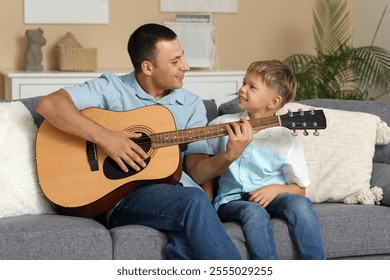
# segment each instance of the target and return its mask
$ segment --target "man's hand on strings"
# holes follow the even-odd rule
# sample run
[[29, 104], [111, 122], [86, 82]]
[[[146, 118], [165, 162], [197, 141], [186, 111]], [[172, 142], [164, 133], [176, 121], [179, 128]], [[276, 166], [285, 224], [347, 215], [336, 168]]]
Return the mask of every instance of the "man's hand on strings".
[[102, 140], [100, 145], [104, 150], [108, 156], [112, 158], [124, 172], [129, 172], [128, 168], [126, 164], [135, 170], [138, 171], [147, 166], [144, 160], [148, 157], [147, 156], [146, 152], [138, 145], [132, 139], [140, 138], [143, 134], [127, 131], [108, 131]]

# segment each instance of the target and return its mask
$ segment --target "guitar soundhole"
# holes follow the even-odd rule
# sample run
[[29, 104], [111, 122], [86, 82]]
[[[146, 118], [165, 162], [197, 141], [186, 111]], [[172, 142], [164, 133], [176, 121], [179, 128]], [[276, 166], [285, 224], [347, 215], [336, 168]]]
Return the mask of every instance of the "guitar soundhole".
[[144, 133], [141, 134], [143, 135], [139, 138], [136, 138], [132, 139], [135, 143], [141, 147], [145, 152], [146, 153], [148, 153], [150, 151], [151, 147], [151, 140], [149, 136]]
[[[106, 178], [114, 180], [126, 178], [131, 176], [134, 175], [139, 172], [135, 170], [127, 164], [125, 163], [129, 171], [128, 172], [124, 172], [119, 166], [112, 158], [108, 157], [104, 160], [103, 167], [103, 172], [106, 177]], [[141, 137], [136, 139], [131, 139], [136, 143], [147, 153], [150, 151], [151, 146], [151, 142], [150, 137], [143, 133]], [[149, 158], [145, 160], [146, 165], [148, 165], [150, 161], [150, 156]]]

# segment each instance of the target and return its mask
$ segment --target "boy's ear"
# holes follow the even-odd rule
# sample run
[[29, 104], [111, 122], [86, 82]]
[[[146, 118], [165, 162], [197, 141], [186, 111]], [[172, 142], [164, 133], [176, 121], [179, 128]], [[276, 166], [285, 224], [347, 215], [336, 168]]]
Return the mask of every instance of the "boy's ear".
[[283, 98], [279, 95], [277, 95], [269, 102], [268, 107], [271, 109], [279, 108], [281, 106]]

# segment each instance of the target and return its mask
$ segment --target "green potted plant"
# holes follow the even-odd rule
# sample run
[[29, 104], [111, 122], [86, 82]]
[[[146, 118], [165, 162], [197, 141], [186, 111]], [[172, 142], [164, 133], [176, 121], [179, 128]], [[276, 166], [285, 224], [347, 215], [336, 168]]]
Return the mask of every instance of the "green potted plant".
[[359, 100], [371, 98], [376, 99], [390, 92], [390, 53], [388, 50], [374, 46], [352, 47], [352, 30], [350, 22], [350, 14], [347, 8], [346, 1], [340, 0], [317, 0], [313, 9], [313, 30], [314, 34], [316, 55], [300, 54], [295, 54], [287, 58], [285, 61], [292, 69], [297, 79], [298, 84], [297, 93], [297, 100], [316, 98], [349, 99], [355, 99]]

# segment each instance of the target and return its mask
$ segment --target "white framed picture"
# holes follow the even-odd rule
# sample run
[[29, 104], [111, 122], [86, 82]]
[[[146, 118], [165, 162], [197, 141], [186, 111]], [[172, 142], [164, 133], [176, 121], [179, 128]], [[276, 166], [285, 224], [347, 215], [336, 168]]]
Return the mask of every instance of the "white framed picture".
[[210, 13], [238, 13], [238, 0], [160, 0], [160, 12], [193, 12], [197, 13], [201, 12]]
[[109, 24], [109, 0], [35, 0], [24, 0], [24, 23], [27, 24]]

